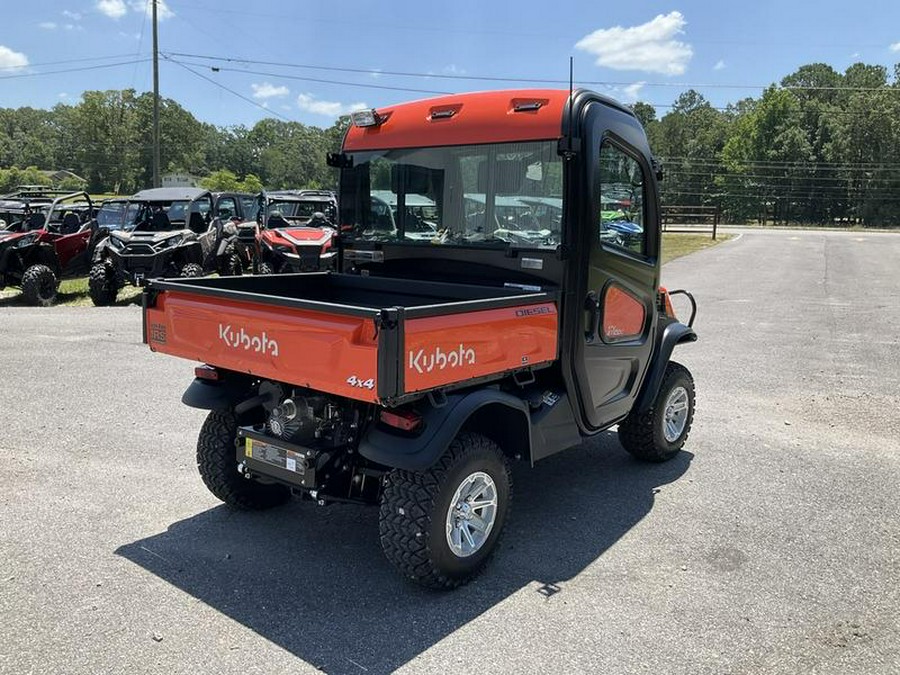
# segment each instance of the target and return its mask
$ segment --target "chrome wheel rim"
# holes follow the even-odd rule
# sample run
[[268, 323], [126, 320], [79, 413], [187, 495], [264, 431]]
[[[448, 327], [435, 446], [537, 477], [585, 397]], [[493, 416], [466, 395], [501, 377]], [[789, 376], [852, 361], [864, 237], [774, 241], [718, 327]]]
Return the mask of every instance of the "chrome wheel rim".
[[497, 490], [494, 480], [485, 472], [475, 472], [462, 481], [451, 500], [446, 520], [446, 539], [451, 550], [457, 557], [468, 557], [476, 553], [484, 544], [488, 538], [495, 522], [497, 511]]
[[684, 431], [688, 419], [689, 398], [687, 390], [682, 386], [678, 386], [671, 391], [666, 401], [664, 409], [663, 430], [666, 441], [672, 443], [677, 441]]

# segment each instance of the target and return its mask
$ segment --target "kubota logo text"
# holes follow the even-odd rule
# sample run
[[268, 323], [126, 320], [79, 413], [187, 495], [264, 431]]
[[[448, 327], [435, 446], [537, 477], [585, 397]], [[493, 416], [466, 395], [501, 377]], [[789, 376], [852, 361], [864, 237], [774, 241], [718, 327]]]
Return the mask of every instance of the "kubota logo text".
[[246, 351], [251, 351], [262, 354], [269, 354], [274, 357], [279, 356], [279, 346], [276, 340], [270, 339], [264, 331], [261, 335], [254, 335], [247, 332], [242, 328], [238, 331], [233, 330], [230, 324], [228, 325], [219, 324], [219, 338], [228, 346], [235, 349], [242, 349]]
[[441, 370], [460, 367], [464, 365], [472, 365], [476, 363], [476, 353], [474, 349], [466, 347], [460, 343], [458, 349], [445, 353], [440, 347], [436, 347], [433, 351], [426, 353], [424, 349], [420, 349], [416, 352], [409, 351], [409, 369], [413, 369], [420, 373], [430, 372], [434, 370]]

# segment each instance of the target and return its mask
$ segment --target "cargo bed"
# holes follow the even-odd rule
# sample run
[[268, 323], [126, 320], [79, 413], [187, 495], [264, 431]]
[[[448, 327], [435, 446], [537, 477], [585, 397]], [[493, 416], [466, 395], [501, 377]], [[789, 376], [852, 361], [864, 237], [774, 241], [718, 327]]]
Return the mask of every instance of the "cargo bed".
[[555, 292], [324, 273], [152, 281], [144, 292], [144, 338], [151, 349], [232, 370], [363, 401], [391, 405], [430, 390], [456, 387], [546, 365], [557, 358], [558, 319]]

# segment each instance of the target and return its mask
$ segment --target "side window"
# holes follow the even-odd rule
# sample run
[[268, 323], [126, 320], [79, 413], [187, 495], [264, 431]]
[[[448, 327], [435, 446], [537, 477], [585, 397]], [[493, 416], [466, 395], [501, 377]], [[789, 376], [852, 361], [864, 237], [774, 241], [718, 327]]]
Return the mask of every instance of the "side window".
[[600, 184], [600, 207], [599, 222], [600, 240], [602, 244], [617, 248], [642, 256], [647, 256], [647, 240], [644, 229], [645, 211], [644, 187], [645, 183], [643, 172], [639, 163], [614, 144], [607, 141], [601, 146], [600, 153], [599, 178]]

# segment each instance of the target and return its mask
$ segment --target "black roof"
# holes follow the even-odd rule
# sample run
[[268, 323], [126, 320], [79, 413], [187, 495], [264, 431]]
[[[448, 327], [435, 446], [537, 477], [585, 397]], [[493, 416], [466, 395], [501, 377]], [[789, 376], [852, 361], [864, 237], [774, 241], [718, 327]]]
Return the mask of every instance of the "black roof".
[[210, 193], [206, 190], [200, 188], [182, 187], [168, 187], [164, 188], [155, 188], [143, 190], [129, 197], [129, 201], [162, 202], [183, 201], [182, 200], [192, 201]]

